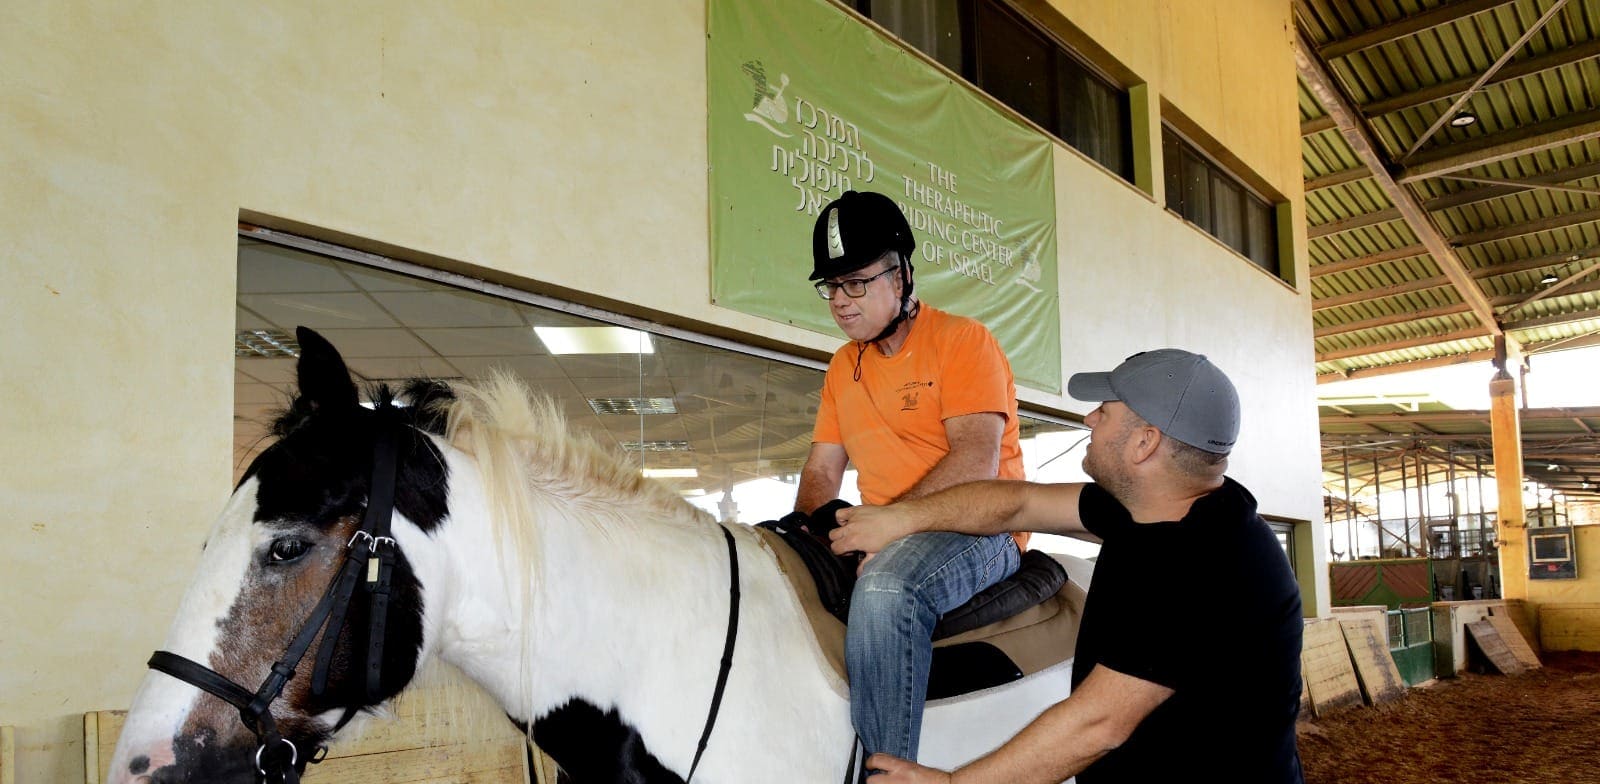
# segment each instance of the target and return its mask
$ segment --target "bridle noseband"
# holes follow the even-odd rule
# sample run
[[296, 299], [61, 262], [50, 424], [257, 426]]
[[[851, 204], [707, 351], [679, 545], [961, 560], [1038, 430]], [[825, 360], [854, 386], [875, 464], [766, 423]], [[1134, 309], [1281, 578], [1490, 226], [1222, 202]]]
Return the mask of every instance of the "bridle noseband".
[[[351, 601], [361, 577], [365, 576], [364, 589], [369, 598], [369, 630], [366, 663], [365, 699], [376, 703], [381, 695], [382, 660], [389, 594], [396, 555], [395, 540], [390, 536], [398, 458], [398, 437], [402, 426], [392, 405], [379, 407], [369, 495], [361, 527], [347, 543], [344, 564], [296, 635], [259, 687], [254, 692], [198, 662], [166, 651], [155, 651], [147, 665], [215, 696], [238, 708], [242, 723], [255, 734], [259, 745], [255, 755], [258, 780], [297, 784], [305, 764], [319, 762], [327, 749], [321, 746], [312, 757], [302, 760], [295, 745], [279, 733], [269, 707], [280, 695], [320, 631], [326, 629], [313, 669], [312, 692], [320, 695], [326, 687], [329, 665]], [[334, 731], [352, 719], [359, 709], [347, 708]]]

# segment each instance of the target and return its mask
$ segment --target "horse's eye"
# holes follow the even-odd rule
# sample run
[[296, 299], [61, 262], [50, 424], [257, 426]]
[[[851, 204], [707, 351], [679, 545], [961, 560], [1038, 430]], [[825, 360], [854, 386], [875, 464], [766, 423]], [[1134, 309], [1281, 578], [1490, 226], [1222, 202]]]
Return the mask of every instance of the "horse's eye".
[[309, 551], [311, 544], [304, 540], [289, 538], [274, 540], [269, 551], [270, 559], [275, 562], [289, 562], [299, 558]]

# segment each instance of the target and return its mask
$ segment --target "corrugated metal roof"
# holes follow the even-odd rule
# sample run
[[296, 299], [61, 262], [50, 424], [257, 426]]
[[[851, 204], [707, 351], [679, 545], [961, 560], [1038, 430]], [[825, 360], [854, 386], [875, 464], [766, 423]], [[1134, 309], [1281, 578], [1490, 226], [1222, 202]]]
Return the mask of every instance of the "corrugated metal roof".
[[[1297, 24], [1326, 80], [1304, 66], [1298, 95], [1318, 379], [1322, 381], [1492, 358], [1495, 334], [1502, 332], [1528, 354], [1600, 343], [1600, 0], [1295, 0]], [[1480, 430], [1456, 422], [1395, 429], [1364, 424], [1340, 430], [1337, 416], [1324, 407], [1324, 436], [1385, 438], [1399, 434], [1413, 448], [1425, 448], [1430, 433], [1454, 444]], [[1388, 195], [1317, 98], [1333, 94], [1373, 142], [1382, 167], [1407, 195]], [[1600, 453], [1600, 421], [1578, 418], [1525, 422], [1524, 433], [1565, 435]], [[1417, 227], [1402, 218], [1394, 198], [1420, 203], [1431, 225]], [[1471, 124], [1446, 123], [1423, 139], [1461, 95], [1482, 82], [1453, 116], [1473, 116]], [[1429, 232], [1439, 234], [1454, 259], [1436, 260], [1424, 247]], [[1463, 291], [1446, 272], [1456, 263], [1474, 288]]]

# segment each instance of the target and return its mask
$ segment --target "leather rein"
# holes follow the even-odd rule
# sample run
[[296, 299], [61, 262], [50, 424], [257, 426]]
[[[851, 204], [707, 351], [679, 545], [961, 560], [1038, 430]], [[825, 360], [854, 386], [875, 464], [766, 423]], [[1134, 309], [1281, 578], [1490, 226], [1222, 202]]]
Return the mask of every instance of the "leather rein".
[[[148, 666], [218, 697], [239, 709], [241, 721], [255, 734], [259, 746], [254, 757], [258, 780], [297, 784], [305, 764], [319, 762], [327, 750], [324, 745], [303, 762], [295, 745], [279, 733], [269, 707], [281, 694], [320, 631], [326, 629], [313, 669], [312, 692], [320, 695], [327, 685], [328, 669], [351, 601], [360, 584], [369, 598], [369, 629], [365, 668], [366, 672], [365, 697], [370, 703], [379, 701], [388, 603], [397, 548], [391, 533], [398, 455], [399, 422], [392, 407], [378, 408], [379, 424], [375, 442], [370, 490], [362, 524], [346, 545], [345, 562], [295, 636], [259, 687], [254, 692], [204, 665], [174, 653], [156, 650], [148, 661]], [[347, 708], [335, 731], [355, 716], [359, 708]]]

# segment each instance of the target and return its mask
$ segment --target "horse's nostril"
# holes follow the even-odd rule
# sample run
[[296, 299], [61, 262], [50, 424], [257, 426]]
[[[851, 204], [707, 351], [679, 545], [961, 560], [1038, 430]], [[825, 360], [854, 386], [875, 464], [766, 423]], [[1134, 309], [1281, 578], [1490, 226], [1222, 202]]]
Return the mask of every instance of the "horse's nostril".
[[138, 755], [131, 760], [129, 764], [129, 772], [136, 775], [144, 773], [150, 767], [150, 758], [146, 755]]

